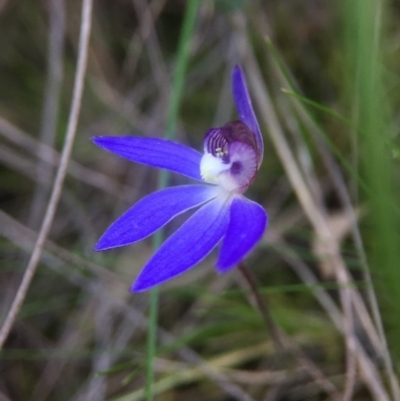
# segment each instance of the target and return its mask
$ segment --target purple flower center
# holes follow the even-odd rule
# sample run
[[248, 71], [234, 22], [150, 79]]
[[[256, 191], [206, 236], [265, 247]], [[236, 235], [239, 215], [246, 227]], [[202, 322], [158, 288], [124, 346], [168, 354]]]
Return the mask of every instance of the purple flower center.
[[247, 125], [240, 121], [234, 121], [228, 123], [222, 127], [210, 129], [206, 134], [204, 140], [204, 155], [202, 159], [200, 168], [203, 179], [208, 182], [218, 184], [223, 188], [230, 192], [243, 193], [254, 180], [256, 175], [259, 158], [258, 156], [257, 145], [254, 135]]
[[233, 175], [237, 175], [241, 173], [243, 167], [242, 166], [241, 162], [234, 162], [231, 167], [231, 172]]
[[216, 157], [220, 157], [225, 163], [229, 163], [229, 144], [236, 142], [241, 142], [246, 144], [253, 148], [256, 152], [257, 146], [254, 135], [248, 127], [242, 121], [233, 121], [226, 123], [222, 128], [210, 129], [205, 135], [204, 141], [205, 143], [206, 151]]

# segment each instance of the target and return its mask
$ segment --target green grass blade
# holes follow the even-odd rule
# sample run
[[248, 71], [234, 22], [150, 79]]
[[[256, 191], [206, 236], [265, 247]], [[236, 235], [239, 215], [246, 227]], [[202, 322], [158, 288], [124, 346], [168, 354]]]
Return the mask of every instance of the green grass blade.
[[[165, 137], [168, 139], [173, 139], [177, 121], [182, 97], [183, 88], [189, 57], [191, 39], [193, 34], [200, 1], [198, 0], [190, 0], [187, 5], [180, 37], [172, 85], [171, 97], [167, 117], [166, 133]], [[153, 401], [154, 369], [154, 360], [156, 352], [156, 339], [158, 311], [158, 288], [150, 290], [149, 321], [146, 360], [146, 373], [145, 396], [147, 401]], [[159, 189], [163, 188], [167, 185], [168, 176], [167, 172], [161, 171], [159, 178]], [[154, 250], [158, 249], [162, 242], [163, 238], [162, 231], [158, 231], [154, 238]]]
[[[399, 200], [394, 185], [394, 176], [395, 168], [390, 150], [386, 145], [390, 142], [391, 120], [390, 101], [383, 83], [383, 68], [384, 62], [383, 53], [382, 27], [386, 25], [384, 10], [385, 2], [379, 1], [348, 0], [343, 2], [345, 20], [347, 28], [347, 44], [348, 64], [350, 73], [348, 81], [352, 83], [353, 100], [358, 116], [359, 148], [361, 172], [370, 190], [367, 195], [362, 194], [369, 207], [369, 212], [367, 217], [368, 229], [365, 236], [368, 246], [372, 273], [375, 279], [380, 308], [385, 322], [393, 359], [399, 358], [398, 338], [400, 331], [399, 313], [400, 297], [398, 289], [400, 285], [399, 252], [399, 241], [400, 225], [398, 213], [394, 213], [392, 205]], [[385, 364], [391, 378], [390, 382], [394, 399], [399, 400], [400, 394], [394, 378], [393, 370], [389, 354], [385, 354]], [[378, 310], [374, 311], [375, 319], [383, 341], [385, 341]]]
[[267, 45], [276, 64], [280, 72], [283, 76], [289, 88], [289, 89], [282, 88], [283, 93], [293, 97], [299, 101], [299, 105], [312, 124], [318, 134], [332, 151], [332, 152], [340, 162], [340, 163], [358, 184], [366, 191], [368, 191], [366, 183], [362, 181], [361, 177], [354, 169], [347, 158], [328, 136], [320, 125], [315, 117], [305, 105], [309, 105], [331, 116], [345, 124], [349, 127], [353, 129], [355, 128], [353, 123], [331, 109], [305, 97], [300, 94], [296, 83], [293, 79], [281, 57], [271, 40], [267, 38]]

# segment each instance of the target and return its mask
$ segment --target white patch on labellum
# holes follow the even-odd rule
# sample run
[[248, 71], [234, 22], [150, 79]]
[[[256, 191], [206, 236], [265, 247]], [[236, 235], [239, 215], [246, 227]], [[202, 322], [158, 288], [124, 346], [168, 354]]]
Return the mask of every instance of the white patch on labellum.
[[257, 160], [255, 150], [246, 144], [239, 142], [232, 142], [228, 148], [229, 162], [227, 163], [222, 160], [222, 158], [214, 156], [210, 153], [205, 153], [202, 158], [200, 165], [201, 175], [206, 182], [217, 184], [227, 191], [232, 192], [243, 193], [254, 180], [257, 170]]

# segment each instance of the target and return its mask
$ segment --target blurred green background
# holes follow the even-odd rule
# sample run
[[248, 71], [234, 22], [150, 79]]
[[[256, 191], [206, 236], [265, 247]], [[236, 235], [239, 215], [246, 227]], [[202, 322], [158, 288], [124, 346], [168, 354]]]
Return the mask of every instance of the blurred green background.
[[[213, 269], [214, 255], [180, 278], [161, 286], [154, 384], [155, 400], [229, 401], [234, 400], [400, 400], [397, 378], [400, 352], [399, 161], [399, 127], [400, 7], [397, 1], [345, 0], [334, 2], [326, 0], [204, 0], [198, 10], [175, 136], [177, 140], [201, 150], [204, 132], [237, 118], [231, 93], [230, 72], [236, 63], [243, 67], [265, 140], [264, 163], [247, 196], [263, 205], [269, 214], [269, 227], [263, 240], [247, 261], [269, 303], [273, 317], [292, 342], [315, 365], [317, 373], [287, 350], [275, 350], [245, 282], [235, 270], [220, 277]], [[172, 0], [95, 0], [87, 72], [77, 134], [59, 206], [34, 279], [17, 320], [0, 354], [0, 400], [94, 400], [144, 400], [147, 323], [149, 293], [129, 294], [129, 286], [153, 251], [151, 238], [131, 246], [98, 254], [91, 249], [111, 222], [137, 200], [157, 189], [158, 171], [128, 162], [96, 148], [89, 138], [96, 135], [123, 135], [164, 136], [178, 44], [187, 1]], [[25, 1], [0, 0], [0, 323], [5, 318], [23, 275], [44, 215], [63, 143], [71, 104], [81, 20], [81, 2], [61, 0]], [[166, 227], [167, 236], [183, 222], [181, 216]], [[169, 185], [185, 184], [188, 180], [171, 174]]]

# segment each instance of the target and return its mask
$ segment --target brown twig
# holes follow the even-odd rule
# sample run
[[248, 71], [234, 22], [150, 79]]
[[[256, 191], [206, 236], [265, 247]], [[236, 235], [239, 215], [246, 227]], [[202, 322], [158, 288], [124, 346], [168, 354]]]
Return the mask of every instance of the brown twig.
[[65, 140], [58, 170], [53, 186], [51, 195], [42, 225], [33, 251], [19, 288], [5, 320], [0, 330], [0, 350], [3, 346], [7, 338], [25, 298], [31, 282], [33, 278], [44, 247], [45, 242], [51, 227], [60, 197], [75, 136], [84, 85], [84, 79], [86, 70], [89, 42], [91, 24], [92, 0], [84, 0], [82, 6], [82, 16], [81, 29], [79, 43], [79, 49], [73, 96]]
[[279, 336], [279, 331], [271, 315], [269, 306], [266, 299], [262, 297], [259, 291], [255, 280], [252, 274], [245, 263], [241, 261], [238, 266], [238, 269], [246, 281], [248, 283], [253, 295], [257, 306], [262, 316], [268, 331], [276, 349], [277, 350], [282, 350], [283, 346], [280, 335]]

